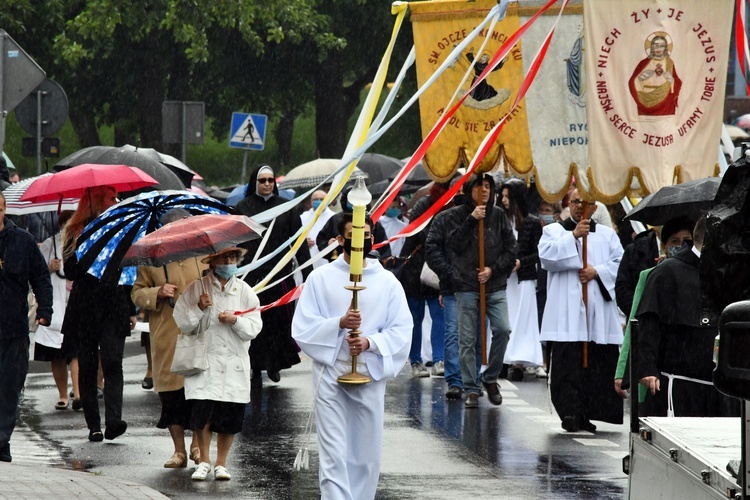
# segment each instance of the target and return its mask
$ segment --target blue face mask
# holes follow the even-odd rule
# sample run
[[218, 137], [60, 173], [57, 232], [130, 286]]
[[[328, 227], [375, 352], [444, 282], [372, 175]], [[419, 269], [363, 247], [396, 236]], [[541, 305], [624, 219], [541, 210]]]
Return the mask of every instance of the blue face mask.
[[322, 200], [316, 199], [317, 200], [312, 200], [312, 208], [315, 210], [317, 210], [322, 203]]
[[555, 222], [554, 215], [550, 214], [540, 214], [540, 219], [546, 223], [544, 224], [551, 224]]
[[385, 215], [390, 218], [395, 218], [399, 216], [401, 211], [397, 208], [390, 208], [386, 210]]
[[225, 265], [217, 264], [215, 268], [215, 274], [220, 277], [224, 279], [229, 279], [236, 273], [238, 269], [236, 264], [227, 264]]

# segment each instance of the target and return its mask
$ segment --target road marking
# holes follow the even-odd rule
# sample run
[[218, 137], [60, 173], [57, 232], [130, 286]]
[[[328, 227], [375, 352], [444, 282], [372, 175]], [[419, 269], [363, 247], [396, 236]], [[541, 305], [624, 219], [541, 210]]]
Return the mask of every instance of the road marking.
[[574, 438], [574, 440], [586, 446], [599, 447], [619, 447], [619, 444], [618, 444], [606, 439], [586, 439]]
[[527, 406], [521, 406], [519, 407], [509, 406], [508, 409], [513, 412], [520, 413], [543, 413], [543, 410], [542, 410], [538, 408]]

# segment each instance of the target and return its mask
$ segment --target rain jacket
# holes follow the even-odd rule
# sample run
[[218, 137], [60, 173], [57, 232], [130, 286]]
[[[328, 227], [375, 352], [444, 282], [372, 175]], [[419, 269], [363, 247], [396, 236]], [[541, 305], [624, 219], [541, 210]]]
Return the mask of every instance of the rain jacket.
[[[260, 333], [262, 326], [259, 298], [247, 284], [234, 276], [228, 280], [223, 288], [212, 272], [200, 280], [195, 280], [180, 296], [175, 305], [173, 316], [175, 323], [184, 334], [204, 334], [207, 344], [206, 356], [208, 369], [194, 375], [185, 377], [185, 398], [189, 400], [206, 400], [237, 403], [248, 403], [250, 399], [250, 360], [248, 352], [251, 341]], [[218, 316], [221, 311], [243, 311], [254, 308], [254, 311], [238, 316], [234, 325], [219, 322]], [[201, 311], [197, 304], [200, 296], [203, 292], [203, 286], [210, 296], [213, 305]]]
[[[507, 289], [507, 279], [515, 265], [517, 245], [510, 223], [502, 209], [495, 205], [495, 184], [491, 176], [485, 174], [483, 179], [489, 180], [490, 192], [484, 223], [484, 248], [485, 266], [491, 268], [492, 273], [485, 286], [486, 293]], [[448, 211], [458, 222], [455, 228], [449, 229], [448, 244], [455, 256], [452, 280], [455, 292], [479, 292], [479, 282], [477, 278], [479, 258], [478, 221], [471, 215], [476, 206], [470, 195], [466, 195], [464, 204]]]
[[0, 339], [7, 339], [21, 337], [29, 334], [28, 309], [28, 292], [30, 283], [38, 303], [36, 319], [44, 318], [51, 322], [52, 310], [52, 287], [48, 269], [43, 256], [32, 236], [6, 217], [4, 221], [4, 227], [0, 234], [0, 290]]

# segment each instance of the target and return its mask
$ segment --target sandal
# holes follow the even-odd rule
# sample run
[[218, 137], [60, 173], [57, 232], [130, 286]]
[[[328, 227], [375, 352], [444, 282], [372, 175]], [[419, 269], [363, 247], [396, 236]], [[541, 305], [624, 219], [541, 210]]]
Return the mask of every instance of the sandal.
[[57, 410], [66, 410], [68, 407], [69, 403], [68, 401], [60, 400], [55, 404], [54, 408]]
[[200, 449], [197, 447], [190, 449], [190, 457], [189, 457], [196, 465], [200, 464]]
[[144, 378], [141, 385], [143, 389], [147, 390], [151, 390], [154, 386], [152, 377], [148, 377]]
[[164, 463], [164, 468], [183, 468], [187, 467], [187, 457], [185, 453], [179, 452], [175, 452], [172, 456], [168, 461]]

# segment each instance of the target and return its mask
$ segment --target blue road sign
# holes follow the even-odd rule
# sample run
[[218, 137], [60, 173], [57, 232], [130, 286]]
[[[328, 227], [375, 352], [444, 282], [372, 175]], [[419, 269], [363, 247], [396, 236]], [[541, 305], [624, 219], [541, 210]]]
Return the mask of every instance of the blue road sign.
[[232, 119], [229, 146], [235, 148], [255, 150], [264, 150], [267, 115], [242, 113], [240, 112], [233, 112]]

